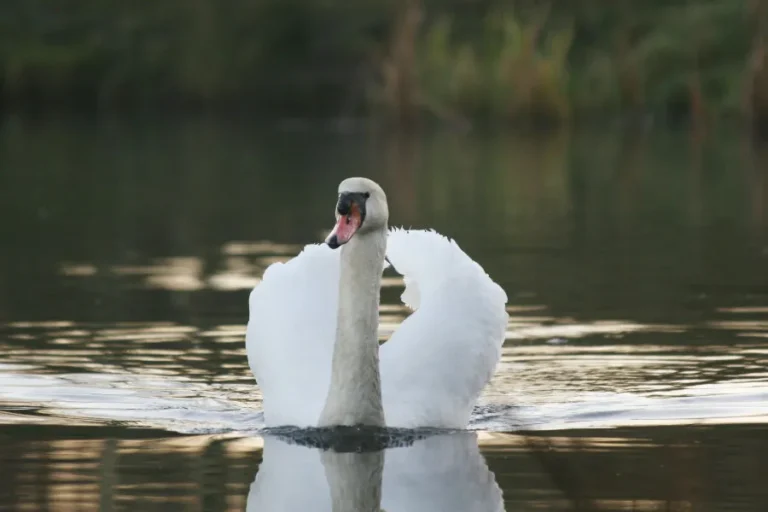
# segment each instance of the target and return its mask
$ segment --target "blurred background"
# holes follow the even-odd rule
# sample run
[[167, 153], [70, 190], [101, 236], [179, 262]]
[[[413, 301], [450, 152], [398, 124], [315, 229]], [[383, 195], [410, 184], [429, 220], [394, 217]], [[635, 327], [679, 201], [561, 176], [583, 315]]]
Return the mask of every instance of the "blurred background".
[[763, 123], [768, 111], [768, 5], [760, 0], [547, 0], [362, 0], [353, 4], [323, 0], [189, 0], [138, 0], [133, 2], [9, 0], [0, 5], [0, 75], [3, 109], [47, 109], [156, 111], [178, 109], [245, 109], [252, 115], [276, 117], [385, 118], [408, 127], [419, 119], [450, 123], [486, 122], [505, 123], [539, 122], [557, 124], [573, 120], [628, 118], [632, 117], [690, 121], [698, 127], [720, 117], [748, 118]]
[[257, 241], [298, 245], [319, 240], [329, 221], [335, 187], [347, 175], [365, 175], [380, 181], [391, 197], [392, 224], [435, 228], [458, 239], [507, 289], [524, 297], [546, 295], [545, 303], [601, 317], [646, 315], [654, 320], [690, 313], [687, 303], [707, 296], [673, 287], [728, 286], [762, 279], [765, 245], [768, 152], [759, 135], [768, 107], [768, 3], [755, 0], [538, 1], [522, 0], [363, 0], [353, 3], [288, 0], [158, 0], [133, 2], [10, 0], [0, 4], [0, 193], [4, 239], [0, 318], [113, 318], [170, 316], [152, 300], [127, 301], [113, 278], [170, 288], [166, 303], [185, 309], [202, 294], [234, 290], [205, 304], [231, 304], [230, 313], [241, 319], [245, 295], [270, 259], [258, 264], [236, 243]]
[[[154, 509], [241, 510], [261, 456], [257, 437], [225, 441], [216, 436], [255, 428], [261, 397], [246, 362], [244, 340], [248, 294], [269, 264], [288, 259], [332, 227], [337, 184], [349, 175], [369, 176], [387, 190], [392, 225], [436, 229], [456, 240], [507, 291], [511, 318], [499, 370], [480, 402], [493, 411], [473, 418], [473, 428], [516, 433], [482, 449], [511, 509], [557, 508], [583, 510], [766, 510], [765, 461], [755, 456], [768, 438], [768, 145], [768, 1], [760, 0], [136, 0], [1, 0], [0, 5], [0, 448], [0, 505], [22, 510]], [[383, 337], [409, 313], [399, 304], [400, 282], [390, 278], [382, 292]], [[540, 430], [534, 447], [513, 448], [525, 428]], [[518, 458], [532, 453], [537, 464], [522, 469]]]

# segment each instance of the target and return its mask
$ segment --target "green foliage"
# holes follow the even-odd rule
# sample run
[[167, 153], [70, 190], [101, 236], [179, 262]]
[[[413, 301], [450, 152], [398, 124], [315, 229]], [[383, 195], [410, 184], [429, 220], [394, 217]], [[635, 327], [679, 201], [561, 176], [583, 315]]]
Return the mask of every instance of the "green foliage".
[[608, 3], [575, 2], [568, 7], [552, 2], [550, 11], [525, 14], [523, 1], [509, 3], [500, 11], [494, 11], [474, 30], [457, 35], [447, 15], [426, 24], [419, 45], [421, 80], [419, 84], [427, 105], [440, 105], [442, 110], [458, 111], [468, 118], [485, 117], [495, 119], [565, 121], [573, 114], [583, 116], [608, 115], [630, 111], [646, 111], [668, 116], [694, 116], [705, 112], [731, 114], [743, 109], [745, 84], [750, 78], [747, 63], [755, 35], [749, 24], [747, 1], [736, 0], [666, 1], [650, 0], [641, 4], [623, 1]]
[[[328, 84], [338, 88], [370, 55], [371, 39], [366, 32], [390, 15], [383, 0], [368, 0], [364, 9], [327, 2], [303, 2], [299, 0], [230, 1], [196, 0], [134, 0], [127, 2], [88, 0], [11, 0], [0, 3], [0, 77], [2, 93], [7, 101], [55, 102], [76, 103], [81, 100], [106, 106], [122, 104], [163, 105], [191, 103], [212, 104], [231, 102], [267, 105], [275, 101], [297, 104], [301, 111], [328, 95]], [[328, 30], [334, 23], [343, 25], [341, 30]]]
[[[646, 111], [675, 117], [740, 113], [768, 117], [768, 60], [768, 7], [754, 0], [585, 0], [538, 2], [530, 0], [420, 0], [340, 2], [331, 0], [136, 0], [129, 2], [93, 0], [9, 0], [0, 3], [0, 91], [5, 103], [89, 103], [106, 107], [113, 105], [228, 104], [253, 105], [296, 116], [400, 112], [401, 118], [426, 113], [442, 118], [563, 121], [580, 116], [611, 116], [629, 111]], [[416, 30], [405, 29], [403, 12], [419, 12]]]

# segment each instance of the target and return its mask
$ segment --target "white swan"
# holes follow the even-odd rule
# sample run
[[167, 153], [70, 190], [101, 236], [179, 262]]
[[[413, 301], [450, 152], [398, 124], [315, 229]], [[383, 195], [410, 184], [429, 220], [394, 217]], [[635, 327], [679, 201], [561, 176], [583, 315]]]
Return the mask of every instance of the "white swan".
[[[412, 428], [421, 427], [466, 428], [476, 399], [491, 377], [499, 359], [507, 322], [506, 293], [452, 241], [432, 231], [388, 230], [388, 204], [383, 190], [371, 180], [351, 177], [340, 184], [336, 212], [337, 224], [324, 245], [307, 245], [299, 255], [286, 263], [275, 263], [266, 270], [261, 283], [252, 291], [249, 301], [250, 315], [245, 338], [249, 363], [262, 392], [266, 426], [292, 425], [302, 427], [337, 425], [367, 425]], [[404, 277], [406, 287], [401, 299], [414, 311], [379, 350], [378, 335], [378, 306], [385, 255], [390, 264]]]

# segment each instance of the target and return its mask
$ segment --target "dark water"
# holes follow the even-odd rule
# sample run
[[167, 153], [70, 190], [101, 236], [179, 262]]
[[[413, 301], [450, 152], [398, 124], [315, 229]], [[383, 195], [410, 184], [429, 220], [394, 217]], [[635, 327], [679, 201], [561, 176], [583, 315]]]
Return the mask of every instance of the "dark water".
[[[763, 426], [729, 425], [717, 427], [707, 426], [626, 428], [606, 430], [574, 430], [517, 434], [481, 434], [479, 451], [461, 459], [436, 457], [428, 451], [411, 454], [424, 463], [407, 466], [409, 450], [418, 450], [421, 446], [388, 449], [384, 454], [384, 482], [356, 482], [365, 493], [381, 486], [383, 510], [463, 511], [468, 510], [580, 510], [763, 511], [768, 501], [765, 479], [768, 463], [762, 455], [768, 448], [768, 437]], [[294, 451], [262, 452], [264, 441], [261, 437], [219, 436], [176, 436], [160, 431], [105, 427], [54, 427], [10, 425], [0, 429], [1, 470], [0, 495], [4, 510], [252, 510], [331, 510], [327, 481], [316, 450], [299, 446], [280, 446]], [[348, 464], [359, 470], [365, 454], [346, 454]], [[460, 435], [435, 448], [449, 450], [462, 441]]]
[[[498, 510], [502, 501], [507, 510], [766, 510], [768, 498], [764, 487], [768, 438], [768, 151], [735, 133], [713, 133], [706, 141], [659, 129], [647, 133], [612, 131], [548, 135], [448, 134], [412, 137], [289, 126], [279, 130], [208, 120], [147, 120], [140, 122], [5, 119], [0, 128], [0, 496], [0, 510], [262, 510], [285, 510], [332, 496], [335, 482], [380, 498], [384, 510]], [[385, 451], [383, 462], [368, 453], [334, 458], [310, 448], [281, 445], [260, 434], [259, 394], [247, 367], [243, 339], [248, 294], [269, 262], [290, 257], [331, 227], [337, 183], [350, 175], [366, 175], [380, 182], [388, 194], [393, 225], [434, 228], [452, 237], [508, 291], [511, 320], [501, 365], [471, 421], [477, 437], [440, 437]], [[389, 280], [383, 292], [382, 337], [407, 314], [399, 304], [399, 281]], [[479, 496], [472, 506], [458, 496]]]

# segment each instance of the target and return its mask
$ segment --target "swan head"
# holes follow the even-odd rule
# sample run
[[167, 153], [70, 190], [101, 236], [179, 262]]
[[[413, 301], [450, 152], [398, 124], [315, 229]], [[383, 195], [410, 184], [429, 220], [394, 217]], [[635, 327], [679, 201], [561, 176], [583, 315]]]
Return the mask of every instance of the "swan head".
[[335, 210], [336, 224], [332, 232], [325, 241], [331, 248], [335, 249], [348, 242], [354, 235], [380, 230], [386, 230], [388, 221], [388, 206], [386, 196], [382, 188], [375, 182], [365, 178], [356, 177], [346, 179], [339, 184], [338, 191], [338, 199]]

